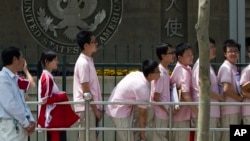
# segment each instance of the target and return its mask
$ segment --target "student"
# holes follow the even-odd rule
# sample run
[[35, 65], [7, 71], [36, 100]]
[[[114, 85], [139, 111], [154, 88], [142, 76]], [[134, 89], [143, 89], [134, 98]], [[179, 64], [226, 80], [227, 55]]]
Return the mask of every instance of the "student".
[[[39, 83], [38, 84], [38, 88], [39, 102], [42, 102], [42, 105], [39, 105], [39, 106], [38, 124], [43, 128], [65, 128], [69, 127], [75, 123], [79, 118], [72, 109], [70, 105], [69, 104], [57, 105], [53, 103], [59, 102], [68, 101], [68, 98], [66, 93], [62, 91], [60, 91], [56, 83], [55, 82], [53, 75], [51, 74], [53, 70], [57, 69], [58, 62], [56, 53], [52, 51], [44, 51], [42, 54], [37, 66]], [[50, 141], [65, 141], [67, 140], [66, 131], [56, 131], [52, 130], [54, 131], [48, 131], [47, 134], [47, 140]]]
[[[193, 63], [193, 55], [191, 47], [188, 43], [181, 43], [176, 46], [175, 51], [176, 56], [177, 60], [177, 63], [171, 75], [170, 80], [171, 85], [175, 84], [180, 87], [181, 93], [181, 97], [180, 101], [188, 102], [192, 102], [192, 91], [191, 86], [192, 88], [192, 82], [191, 77], [192, 73], [190, 65]], [[190, 128], [191, 110], [195, 113], [198, 111], [197, 106], [193, 105], [182, 105], [181, 107], [180, 105], [180, 109], [173, 117], [173, 128]], [[189, 141], [189, 131], [174, 131], [173, 134], [173, 141]]]
[[[83, 98], [84, 93], [91, 93], [92, 97], [91, 101], [102, 101], [101, 91], [98, 78], [96, 72], [93, 59], [92, 54], [96, 52], [97, 48], [97, 43], [96, 38], [92, 32], [88, 31], [80, 31], [77, 35], [77, 43], [81, 51], [79, 56], [75, 64], [74, 70], [73, 91], [73, 97], [74, 101], [84, 101], [84, 96]], [[91, 107], [89, 111], [90, 127], [96, 127], [96, 123], [98, 123], [102, 118], [102, 112], [101, 112], [103, 109], [102, 105], [97, 105], [91, 104], [90, 107]], [[79, 127], [85, 127], [85, 108], [84, 104], [76, 104], [74, 105], [75, 109], [75, 113], [76, 111], [80, 117]], [[92, 141], [96, 141], [97, 140], [97, 136], [96, 131], [90, 131], [90, 133], [89, 137]], [[79, 131], [79, 141], [84, 141], [85, 139], [85, 131]]]
[[[215, 102], [224, 101], [224, 97], [222, 93], [221, 95], [219, 92], [219, 85], [217, 77], [211, 65], [210, 66], [210, 83], [211, 81], [210, 90], [210, 100], [211, 102]], [[193, 96], [193, 100], [194, 102], [198, 102], [200, 93], [199, 92], [199, 65], [200, 63], [198, 58], [194, 65], [192, 71], [192, 82]], [[220, 106], [218, 105], [211, 105], [210, 110], [210, 128], [219, 128], [220, 122]], [[216, 53], [215, 40], [211, 38], [209, 38], [209, 56], [210, 61], [216, 57]], [[214, 132], [215, 137], [214, 135], [213, 137], [213, 132], [211, 132], [210, 132], [209, 136], [209, 140], [217, 141], [220, 141], [220, 132]], [[198, 114], [192, 114], [192, 118], [194, 118], [195, 124], [196, 128], [197, 126]], [[197, 49], [198, 47], [198, 42], [197, 44]], [[196, 136], [195, 139], [196, 141]], [[213, 138], [214, 136], [214, 140], [213, 139]]]
[[2, 57], [3, 67], [0, 73], [0, 89], [1, 93], [0, 98], [0, 141], [26, 141], [31, 134], [35, 131], [36, 124], [31, 112], [24, 100], [24, 96], [21, 92], [17, 84], [18, 75], [16, 75], [18, 71], [22, 71], [25, 61], [21, 52], [19, 48], [13, 47], [8, 47], [3, 49], [1, 56]]
[[[242, 94], [244, 97], [243, 102], [248, 103], [250, 102], [250, 64], [248, 65], [242, 70], [241, 75], [240, 83], [242, 92]], [[246, 106], [242, 106], [242, 116], [243, 124], [246, 125], [250, 125], [250, 109], [249, 111], [250, 106], [248, 105], [244, 105]], [[248, 38], [250, 37], [246, 38], [246, 48], [248, 55], [249, 59], [250, 57], [250, 38]]]
[[[151, 98], [153, 102], [170, 102], [170, 81], [169, 70], [168, 66], [169, 64], [174, 62], [175, 55], [174, 49], [171, 44], [165, 43], [161, 43], [163, 44], [158, 44], [156, 47], [156, 54], [158, 58], [160, 61], [159, 68], [160, 72], [160, 76], [159, 79], [155, 80], [152, 81], [152, 89]], [[155, 116], [154, 120], [154, 124], [156, 128], [168, 128], [168, 118], [169, 110], [168, 112], [169, 106], [167, 105], [154, 105], [153, 107]], [[158, 130], [160, 131], [153, 131], [153, 140], [156, 141], [168, 141], [168, 131], [164, 131]]]
[[[111, 102], [149, 102], [150, 98], [150, 82], [159, 78], [160, 71], [159, 71], [157, 62], [152, 60], [145, 60], [142, 65], [142, 72], [140, 71], [132, 72], [125, 76], [117, 85], [113, 90], [110, 97], [108, 101]], [[139, 108], [139, 118], [140, 128], [145, 128], [146, 124], [147, 116], [147, 105], [120, 105], [115, 104], [111, 105], [107, 105], [106, 108], [106, 114], [110, 116], [111, 117], [116, 128], [128, 128], [132, 127], [133, 115], [133, 107], [136, 106]], [[130, 137], [130, 141], [134, 141], [133, 132], [131, 132], [129, 137], [127, 131], [117, 131], [119, 138], [120, 136], [120, 141], [128, 141]], [[140, 139], [144, 141], [147, 141], [145, 134], [145, 131], [141, 131], [140, 134]]]
[[[225, 97], [225, 102], [240, 102], [244, 99], [243, 98], [240, 94], [240, 75], [237, 68], [236, 64], [238, 60], [239, 56], [240, 45], [235, 41], [231, 39], [224, 41], [223, 49], [225, 58], [225, 59], [223, 63], [220, 67], [218, 73], [218, 80], [222, 87], [223, 94]], [[241, 117], [240, 112], [241, 114], [241, 107], [239, 106], [232, 105], [230, 106], [221, 106], [221, 127], [224, 128], [229, 128], [229, 125], [234, 124], [240, 124]], [[221, 141], [229, 141], [229, 131], [223, 131], [222, 134]]]

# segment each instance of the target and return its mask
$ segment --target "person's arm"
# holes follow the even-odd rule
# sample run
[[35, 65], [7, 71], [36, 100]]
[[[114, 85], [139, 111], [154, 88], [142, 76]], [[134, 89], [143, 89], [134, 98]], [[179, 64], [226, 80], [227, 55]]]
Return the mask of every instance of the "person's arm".
[[225, 101], [225, 98], [223, 94], [218, 94], [212, 91], [210, 91], [210, 97], [217, 100], [221, 101]]
[[[161, 102], [160, 95], [160, 93], [156, 93], [155, 91], [153, 98], [155, 102]], [[164, 105], [156, 105], [158, 106], [165, 112], [168, 114], [168, 111]]]
[[40, 98], [41, 97], [43, 104], [53, 104], [57, 102], [69, 101], [68, 100], [66, 93], [62, 91], [63, 92], [59, 92], [55, 94], [52, 93], [53, 86], [57, 84], [53, 81], [53, 78], [46, 74], [45, 74], [43, 75], [42, 75], [40, 79], [41, 81], [41, 92], [39, 94]]
[[25, 73], [26, 77], [30, 82], [30, 87], [34, 88], [36, 85], [35, 81], [34, 80], [27, 67], [27, 65], [26, 60], [23, 68], [23, 72]]
[[[140, 128], [145, 128], [146, 127], [147, 115], [147, 109], [139, 107], [139, 120]], [[140, 131], [140, 139], [144, 141], [147, 141], [145, 134], [145, 131]]]
[[[93, 110], [95, 115], [99, 121], [102, 119], [102, 115], [101, 111], [98, 110], [96, 105], [94, 104], [89, 105], [91, 106], [92, 110]], [[89, 88], [89, 83], [87, 82], [83, 83], [82, 84], [82, 89], [83, 93], [89, 92], [88, 93], [92, 94]], [[93, 94], [92, 97], [91, 101], [93, 101]]]
[[[189, 92], [183, 92], [182, 91], [181, 96], [184, 102], [192, 102], [192, 98], [190, 97]], [[198, 114], [198, 110], [197, 105], [189, 105], [192, 111], [196, 113], [197, 114]]]
[[247, 98], [250, 98], [250, 88], [249, 90], [246, 86], [242, 85], [241, 87], [242, 95]]
[[223, 94], [224, 94], [236, 100], [237, 101], [241, 102], [243, 99], [243, 97], [238, 95], [233, 89], [231, 84], [226, 82], [222, 83], [223, 85]]

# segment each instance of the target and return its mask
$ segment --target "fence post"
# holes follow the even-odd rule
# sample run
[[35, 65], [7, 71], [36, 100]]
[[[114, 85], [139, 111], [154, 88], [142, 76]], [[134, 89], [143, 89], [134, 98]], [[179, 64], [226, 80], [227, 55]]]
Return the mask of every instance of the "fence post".
[[173, 134], [172, 129], [173, 116], [172, 118], [173, 114], [172, 112], [174, 108], [173, 109], [173, 105], [169, 105], [169, 126], [170, 130], [168, 131], [169, 133], [169, 137], [167, 138], [171, 141], [172, 139], [172, 132]]
[[89, 115], [90, 101], [92, 97], [91, 93], [87, 92], [88, 93], [84, 93], [85, 105], [85, 137], [86, 141], [89, 141]]
[[65, 91], [66, 91], [66, 75], [67, 77], [66, 72], [66, 68], [67, 62], [66, 64], [67, 60], [66, 61], [67, 56], [65, 55], [63, 55], [62, 66], [62, 90]]
[[142, 45], [140, 43], [139, 48], [139, 62], [142, 62], [142, 50], [141, 52], [142, 48]]

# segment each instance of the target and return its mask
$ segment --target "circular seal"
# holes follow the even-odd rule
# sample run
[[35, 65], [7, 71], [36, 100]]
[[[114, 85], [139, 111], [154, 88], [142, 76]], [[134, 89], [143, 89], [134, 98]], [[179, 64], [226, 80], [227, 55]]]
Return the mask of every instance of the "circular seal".
[[31, 0], [22, 0], [22, 13], [24, 22], [26, 27], [31, 35], [39, 45], [52, 50], [58, 53], [65, 54], [78, 54], [79, 50], [76, 41], [76, 36], [79, 31], [84, 30], [88, 30], [93, 32], [96, 37], [97, 41], [99, 45], [103, 45], [107, 43], [112, 37], [118, 28], [122, 18], [123, 6], [123, 0], [107, 0], [103, 1], [93, 0]]

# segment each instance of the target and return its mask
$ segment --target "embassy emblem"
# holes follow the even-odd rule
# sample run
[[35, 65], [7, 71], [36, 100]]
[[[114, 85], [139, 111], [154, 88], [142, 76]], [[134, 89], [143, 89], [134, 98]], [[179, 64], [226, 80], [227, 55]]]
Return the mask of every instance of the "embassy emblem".
[[76, 36], [79, 31], [83, 30], [87, 30], [92, 31], [97, 38], [97, 42], [102, 45], [107, 43], [111, 39], [115, 32], [117, 30], [122, 18], [123, 4], [123, 0], [22, 0], [22, 9], [23, 19], [26, 26], [29, 32], [39, 45], [52, 50], [58, 53], [65, 54], [78, 54], [79, 50], [76, 43]]

